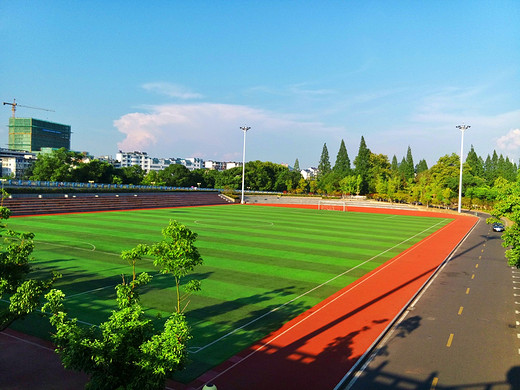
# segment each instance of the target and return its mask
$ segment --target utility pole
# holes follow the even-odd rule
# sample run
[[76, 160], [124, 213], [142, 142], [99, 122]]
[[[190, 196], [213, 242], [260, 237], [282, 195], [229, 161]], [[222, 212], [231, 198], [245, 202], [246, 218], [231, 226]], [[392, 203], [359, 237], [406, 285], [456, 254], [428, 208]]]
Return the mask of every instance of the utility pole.
[[246, 132], [252, 128], [244, 126], [239, 128], [244, 132], [243, 147], [243, 160], [242, 179], [242, 187], [241, 200], [241, 204], [244, 204], [244, 191], [245, 171], [245, 160], [246, 140]]
[[460, 163], [460, 171], [459, 186], [458, 207], [458, 213], [461, 213], [462, 190], [462, 185], [463, 163], [463, 149], [464, 131], [465, 131], [471, 127], [471, 126], [463, 124], [464, 125], [460, 125], [456, 126], [461, 132], [461, 142]]

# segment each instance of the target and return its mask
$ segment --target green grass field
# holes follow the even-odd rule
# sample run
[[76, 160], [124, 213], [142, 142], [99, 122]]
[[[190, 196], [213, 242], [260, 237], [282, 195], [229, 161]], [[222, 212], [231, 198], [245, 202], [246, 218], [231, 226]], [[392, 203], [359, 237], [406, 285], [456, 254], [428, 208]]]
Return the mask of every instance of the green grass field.
[[[119, 257], [120, 252], [141, 243], [150, 243], [161, 239], [161, 230], [171, 218], [180, 221], [199, 234], [197, 245], [205, 263], [196, 270], [195, 277], [202, 281], [202, 291], [192, 296], [186, 312], [193, 336], [190, 346], [192, 364], [175, 379], [188, 381], [237, 353], [299, 314], [341, 289], [448, 223], [450, 219], [288, 208], [238, 205], [44, 216], [11, 218], [8, 225], [14, 230], [35, 232], [36, 249], [33, 253], [41, 273], [56, 269], [64, 275], [55, 286], [67, 294], [66, 303], [71, 315], [88, 324], [97, 324], [105, 320], [115, 305], [115, 285], [121, 282], [121, 274], [130, 275], [131, 268]], [[152, 317], [159, 313], [166, 317], [174, 308], [173, 280], [166, 275], [158, 275], [149, 258], [138, 269], [156, 276], [142, 295], [142, 302]], [[17, 329], [34, 334], [34, 324], [38, 322], [39, 336], [48, 338], [49, 328], [44, 320], [35, 315], [16, 324]]]

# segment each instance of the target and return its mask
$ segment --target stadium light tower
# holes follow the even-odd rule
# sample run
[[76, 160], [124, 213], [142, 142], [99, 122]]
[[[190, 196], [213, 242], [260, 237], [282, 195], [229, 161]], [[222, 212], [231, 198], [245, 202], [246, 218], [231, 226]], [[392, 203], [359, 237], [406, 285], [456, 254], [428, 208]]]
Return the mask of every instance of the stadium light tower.
[[245, 160], [246, 140], [246, 132], [252, 128], [244, 126], [239, 128], [244, 132], [243, 147], [243, 160], [242, 179], [242, 185], [241, 200], [241, 204], [244, 204], [244, 189], [245, 169]]
[[471, 126], [463, 124], [464, 125], [460, 125], [456, 126], [461, 132], [461, 142], [460, 163], [460, 171], [459, 186], [458, 207], [458, 213], [461, 213], [462, 190], [462, 184], [463, 162], [463, 149], [464, 131], [465, 131], [471, 127]]

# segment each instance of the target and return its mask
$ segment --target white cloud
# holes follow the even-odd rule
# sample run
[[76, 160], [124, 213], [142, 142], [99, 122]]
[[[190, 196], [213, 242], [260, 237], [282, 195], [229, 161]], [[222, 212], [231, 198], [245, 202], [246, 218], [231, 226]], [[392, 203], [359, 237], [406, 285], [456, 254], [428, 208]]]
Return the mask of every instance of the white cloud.
[[[327, 138], [344, 129], [329, 127], [317, 122], [306, 122], [295, 117], [239, 105], [203, 103], [199, 104], [171, 104], [150, 107], [147, 113], [129, 113], [114, 121], [114, 126], [127, 137], [118, 144], [118, 149], [126, 151], [141, 150], [158, 157], [185, 157], [198, 156], [206, 159], [241, 160], [243, 135], [239, 127], [246, 125], [252, 128], [247, 134], [247, 160], [257, 159], [268, 161], [293, 163], [295, 158], [299, 157], [301, 161], [312, 152], [312, 160], [318, 160], [321, 147]], [[280, 156], [283, 156], [284, 161], [280, 161]]]
[[516, 150], [520, 148], [520, 129], [516, 128], [511, 130], [505, 135], [497, 139], [497, 145], [500, 149], [508, 151], [512, 151]]
[[194, 99], [199, 99], [203, 97], [201, 94], [193, 92], [186, 88], [180, 85], [164, 82], [152, 82], [150, 83], [146, 83], [142, 85], [142, 88], [148, 91], [153, 92], [171, 97], [177, 98], [185, 100]]

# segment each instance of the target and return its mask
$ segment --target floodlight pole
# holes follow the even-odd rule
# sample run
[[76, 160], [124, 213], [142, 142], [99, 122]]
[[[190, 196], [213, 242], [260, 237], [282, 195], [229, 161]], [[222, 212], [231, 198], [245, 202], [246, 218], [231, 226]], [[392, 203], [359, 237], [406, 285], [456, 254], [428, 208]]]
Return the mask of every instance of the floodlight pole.
[[461, 213], [462, 190], [462, 184], [463, 162], [463, 149], [464, 131], [470, 128], [471, 126], [463, 124], [464, 125], [460, 125], [456, 126], [461, 132], [461, 142], [460, 163], [460, 170], [459, 185], [458, 206], [458, 213]]
[[242, 179], [242, 187], [241, 200], [241, 204], [244, 204], [244, 190], [245, 170], [245, 160], [246, 140], [246, 132], [252, 128], [244, 126], [239, 128], [244, 132], [243, 147], [243, 160]]

